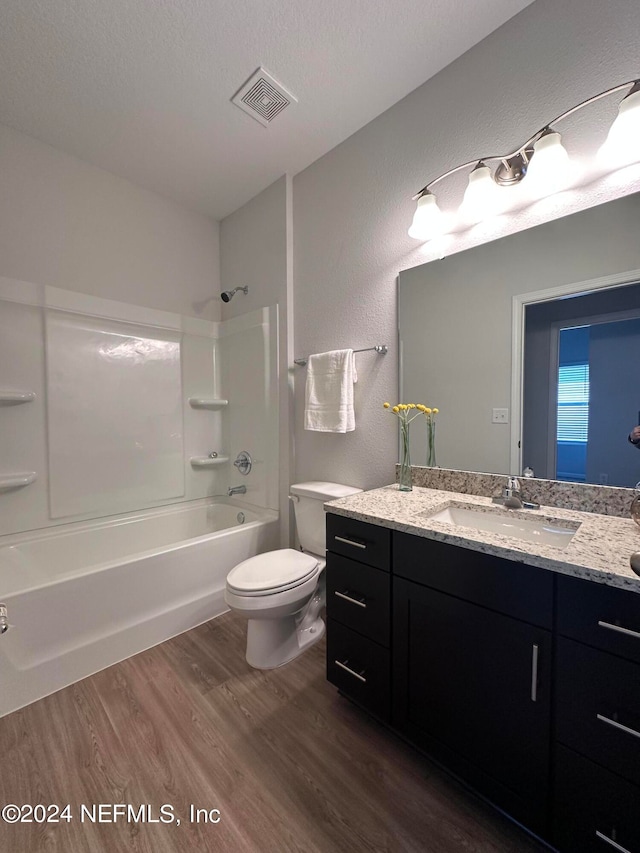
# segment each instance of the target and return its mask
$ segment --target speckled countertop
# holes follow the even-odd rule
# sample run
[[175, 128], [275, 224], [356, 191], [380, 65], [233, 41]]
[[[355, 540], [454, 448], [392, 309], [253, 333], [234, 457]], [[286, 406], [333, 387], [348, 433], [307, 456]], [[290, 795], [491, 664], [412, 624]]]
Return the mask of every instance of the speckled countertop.
[[[632, 552], [640, 550], [640, 529], [631, 518], [621, 518], [552, 507], [542, 507], [538, 510], [510, 510], [492, 503], [491, 498], [440, 490], [416, 487], [410, 492], [400, 492], [396, 484], [331, 501], [324, 505], [328, 512], [519, 562], [640, 593], [640, 578], [630, 567], [629, 559]], [[518, 516], [524, 519], [543, 517], [560, 527], [578, 528], [568, 545], [563, 548], [512, 538], [504, 535], [437, 521], [429, 518], [429, 514], [451, 505], [462, 505], [499, 515]]]

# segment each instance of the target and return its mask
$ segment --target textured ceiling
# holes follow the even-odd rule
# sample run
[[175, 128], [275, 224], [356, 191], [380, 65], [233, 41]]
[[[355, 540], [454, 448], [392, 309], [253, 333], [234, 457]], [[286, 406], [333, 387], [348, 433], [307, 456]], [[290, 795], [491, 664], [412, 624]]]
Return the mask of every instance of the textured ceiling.
[[[219, 220], [239, 207], [284, 173], [296, 174], [425, 81], [530, 3], [524, 0], [255, 0], [2, 0], [0, 7], [0, 121], [56, 147]], [[299, 100], [265, 128], [230, 103], [230, 97], [261, 64]]]

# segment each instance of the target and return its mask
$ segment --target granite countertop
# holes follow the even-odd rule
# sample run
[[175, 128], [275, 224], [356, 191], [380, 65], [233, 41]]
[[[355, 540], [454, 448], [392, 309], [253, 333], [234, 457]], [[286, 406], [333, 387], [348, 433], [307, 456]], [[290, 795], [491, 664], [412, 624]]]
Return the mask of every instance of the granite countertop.
[[[632, 552], [640, 550], [640, 527], [631, 519], [543, 506], [538, 510], [510, 510], [492, 503], [491, 498], [448, 491], [416, 487], [410, 492], [400, 492], [396, 484], [327, 502], [324, 507], [328, 512], [519, 562], [640, 593], [640, 578], [630, 567], [629, 559]], [[432, 520], [427, 515], [446, 506], [460, 504], [493, 513], [531, 519], [539, 517], [559, 522], [560, 527], [578, 528], [568, 545], [564, 548], [516, 539], [500, 534]]]

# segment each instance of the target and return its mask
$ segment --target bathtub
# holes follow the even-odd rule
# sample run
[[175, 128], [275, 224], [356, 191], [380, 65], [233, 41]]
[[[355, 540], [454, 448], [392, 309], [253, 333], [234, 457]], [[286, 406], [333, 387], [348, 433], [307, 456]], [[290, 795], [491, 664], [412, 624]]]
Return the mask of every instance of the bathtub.
[[278, 547], [278, 513], [216, 498], [97, 521], [66, 524], [51, 529], [0, 537], [0, 602], [6, 604], [10, 629], [0, 636], [0, 712], [1, 716], [227, 611], [223, 596], [227, 572], [236, 564], [258, 553]]

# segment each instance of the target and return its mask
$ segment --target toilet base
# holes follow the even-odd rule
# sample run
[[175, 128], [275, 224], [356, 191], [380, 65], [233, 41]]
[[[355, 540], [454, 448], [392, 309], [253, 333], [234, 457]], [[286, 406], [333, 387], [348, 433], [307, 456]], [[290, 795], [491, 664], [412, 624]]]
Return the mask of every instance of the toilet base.
[[311, 623], [297, 614], [291, 617], [276, 619], [248, 619], [246, 661], [255, 669], [273, 669], [290, 662], [323, 637], [325, 633], [325, 624], [322, 618], [316, 617]]

